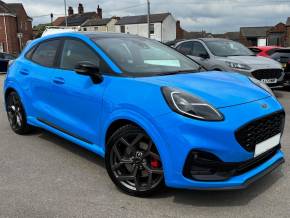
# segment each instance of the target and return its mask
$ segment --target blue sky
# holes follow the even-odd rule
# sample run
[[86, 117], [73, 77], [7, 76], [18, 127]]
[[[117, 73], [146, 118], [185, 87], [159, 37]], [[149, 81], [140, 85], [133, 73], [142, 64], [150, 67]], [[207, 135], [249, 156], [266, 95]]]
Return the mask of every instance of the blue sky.
[[[167, 12], [171, 12], [175, 17], [181, 21], [181, 25], [188, 31], [198, 31], [205, 30], [209, 32], [218, 33], [229, 31], [238, 31], [240, 26], [263, 26], [274, 25], [279, 22], [286, 22], [287, 17], [290, 16], [290, 0], [203, 0], [151, 0], [151, 13]], [[103, 9], [103, 17], [135, 15], [146, 13], [146, 0], [67, 0], [67, 4], [73, 7], [76, 13], [78, 3], [83, 3], [85, 11], [92, 11], [96, 10], [98, 3]], [[44, 1], [36, 0], [3, 0], [6, 2], [19, 2], [23, 3], [29, 15], [34, 18], [34, 24], [49, 22], [49, 16], [42, 16], [54, 13], [56, 17], [64, 14], [63, 0], [48, 0]]]

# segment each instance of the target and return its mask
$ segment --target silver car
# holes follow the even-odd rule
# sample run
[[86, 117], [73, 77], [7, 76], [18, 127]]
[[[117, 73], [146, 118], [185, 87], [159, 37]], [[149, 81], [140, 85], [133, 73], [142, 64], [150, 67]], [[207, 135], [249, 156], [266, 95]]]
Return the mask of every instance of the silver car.
[[183, 41], [176, 44], [175, 49], [184, 54], [188, 56], [208, 70], [213, 71], [211, 70], [234, 72], [238, 72], [258, 79], [267, 84], [272, 88], [281, 87], [283, 82], [284, 74], [282, 66], [279, 62], [268, 58], [255, 56], [255, 54], [243, 45], [237, 42], [225, 39], [211, 38], [202, 38], [200, 39], [195, 39]]

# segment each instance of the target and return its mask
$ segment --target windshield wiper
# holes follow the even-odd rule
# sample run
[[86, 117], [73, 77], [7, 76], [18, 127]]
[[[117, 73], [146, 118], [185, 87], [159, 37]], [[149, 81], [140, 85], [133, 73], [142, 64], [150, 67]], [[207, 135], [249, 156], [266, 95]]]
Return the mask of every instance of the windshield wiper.
[[201, 67], [196, 70], [183, 70], [170, 72], [160, 73], [156, 75], [161, 76], [173, 75], [181, 73], [193, 73], [197, 72], [201, 69], [203, 68]]

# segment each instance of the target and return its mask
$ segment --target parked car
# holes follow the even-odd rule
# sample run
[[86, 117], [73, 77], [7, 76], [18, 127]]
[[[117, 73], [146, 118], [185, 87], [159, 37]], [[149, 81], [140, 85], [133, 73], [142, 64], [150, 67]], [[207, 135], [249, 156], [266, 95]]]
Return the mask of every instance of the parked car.
[[205, 68], [210, 71], [214, 70], [218, 71], [237, 72], [249, 76], [253, 77], [265, 83], [273, 88], [281, 87], [283, 84], [284, 73], [281, 64], [276, 61], [263, 57], [258, 57], [252, 52], [247, 48], [243, 45], [237, 42], [225, 39], [209, 38], [198, 39], [188, 40], [178, 43], [175, 48], [180, 52], [188, 56], [194, 60]]
[[6, 72], [7, 72], [7, 68], [8, 68], [9, 61], [14, 60], [16, 57], [10, 54], [6, 53], [0, 52], [0, 71], [1, 73]]
[[35, 126], [45, 129], [94, 152], [105, 158], [106, 168], [110, 177], [117, 187], [129, 194], [140, 196], [152, 194], [164, 186], [179, 188], [198, 189], [232, 189], [243, 188], [270, 172], [284, 162], [284, 156], [279, 147], [284, 127], [285, 113], [282, 106], [277, 100], [268, 86], [258, 80], [237, 73], [219, 72], [199, 72], [200, 66], [190, 59], [171, 48], [156, 41], [127, 34], [99, 33], [63, 33], [45, 37], [32, 41], [24, 50], [18, 59], [10, 66], [4, 86], [5, 103], [9, 122], [13, 131], [18, 134], [26, 134]]
[[270, 59], [271, 58], [281, 63], [283, 67], [285, 75], [284, 78], [284, 86], [288, 88], [290, 87], [290, 48], [279, 48], [281, 49], [276, 49], [275, 52], [270, 55]]
[[256, 46], [254, 47], [249, 47], [249, 48], [252, 52], [258, 56], [269, 57], [278, 49], [282, 47], [274, 46]]

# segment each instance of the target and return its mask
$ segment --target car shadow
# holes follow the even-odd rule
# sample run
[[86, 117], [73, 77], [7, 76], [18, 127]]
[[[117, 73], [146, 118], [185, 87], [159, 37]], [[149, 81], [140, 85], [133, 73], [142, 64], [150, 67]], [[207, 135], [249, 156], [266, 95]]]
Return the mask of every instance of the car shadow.
[[[174, 203], [178, 204], [195, 206], [196, 207], [214, 207], [235, 206], [239, 206], [246, 205], [267, 190], [277, 183], [278, 181], [283, 175], [280, 167], [270, 174], [266, 176], [252, 184], [246, 189], [225, 191], [210, 191], [192, 190], [174, 189], [168, 188], [163, 190], [155, 195], [150, 197], [150, 199], [155, 199], [172, 198]], [[105, 163], [103, 159], [97, 155], [79, 146], [56, 135], [45, 130], [37, 129], [33, 134], [37, 135], [42, 139], [53, 143], [72, 153], [81, 157], [89, 161], [102, 167], [105, 167]], [[117, 187], [115, 191], [118, 191]]]
[[151, 198], [164, 198], [173, 197], [173, 201], [177, 204], [188, 205], [198, 207], [216, 207], [235, 206], [239, 206], [246, 205], [264, 192], [268, 190], [272, 186], [283, 176], [283, 174], [280, 168], [252, 184], [246, 189], [234, 190], [211, 191], [191, 190], [169, 189], [165, 192]]
[[39, 129], [37, 129], [31, 133], [31, 135], [38, 135], [38, 137], [44, 140], [48, 141], [61, 147], [66, 150], [87, 160], [102, 167], [105, 167], [105, 163], [103, 159], [101, 157], [94, 153], [82, 147], [67, 140], [56, 135], [45, 130]]

